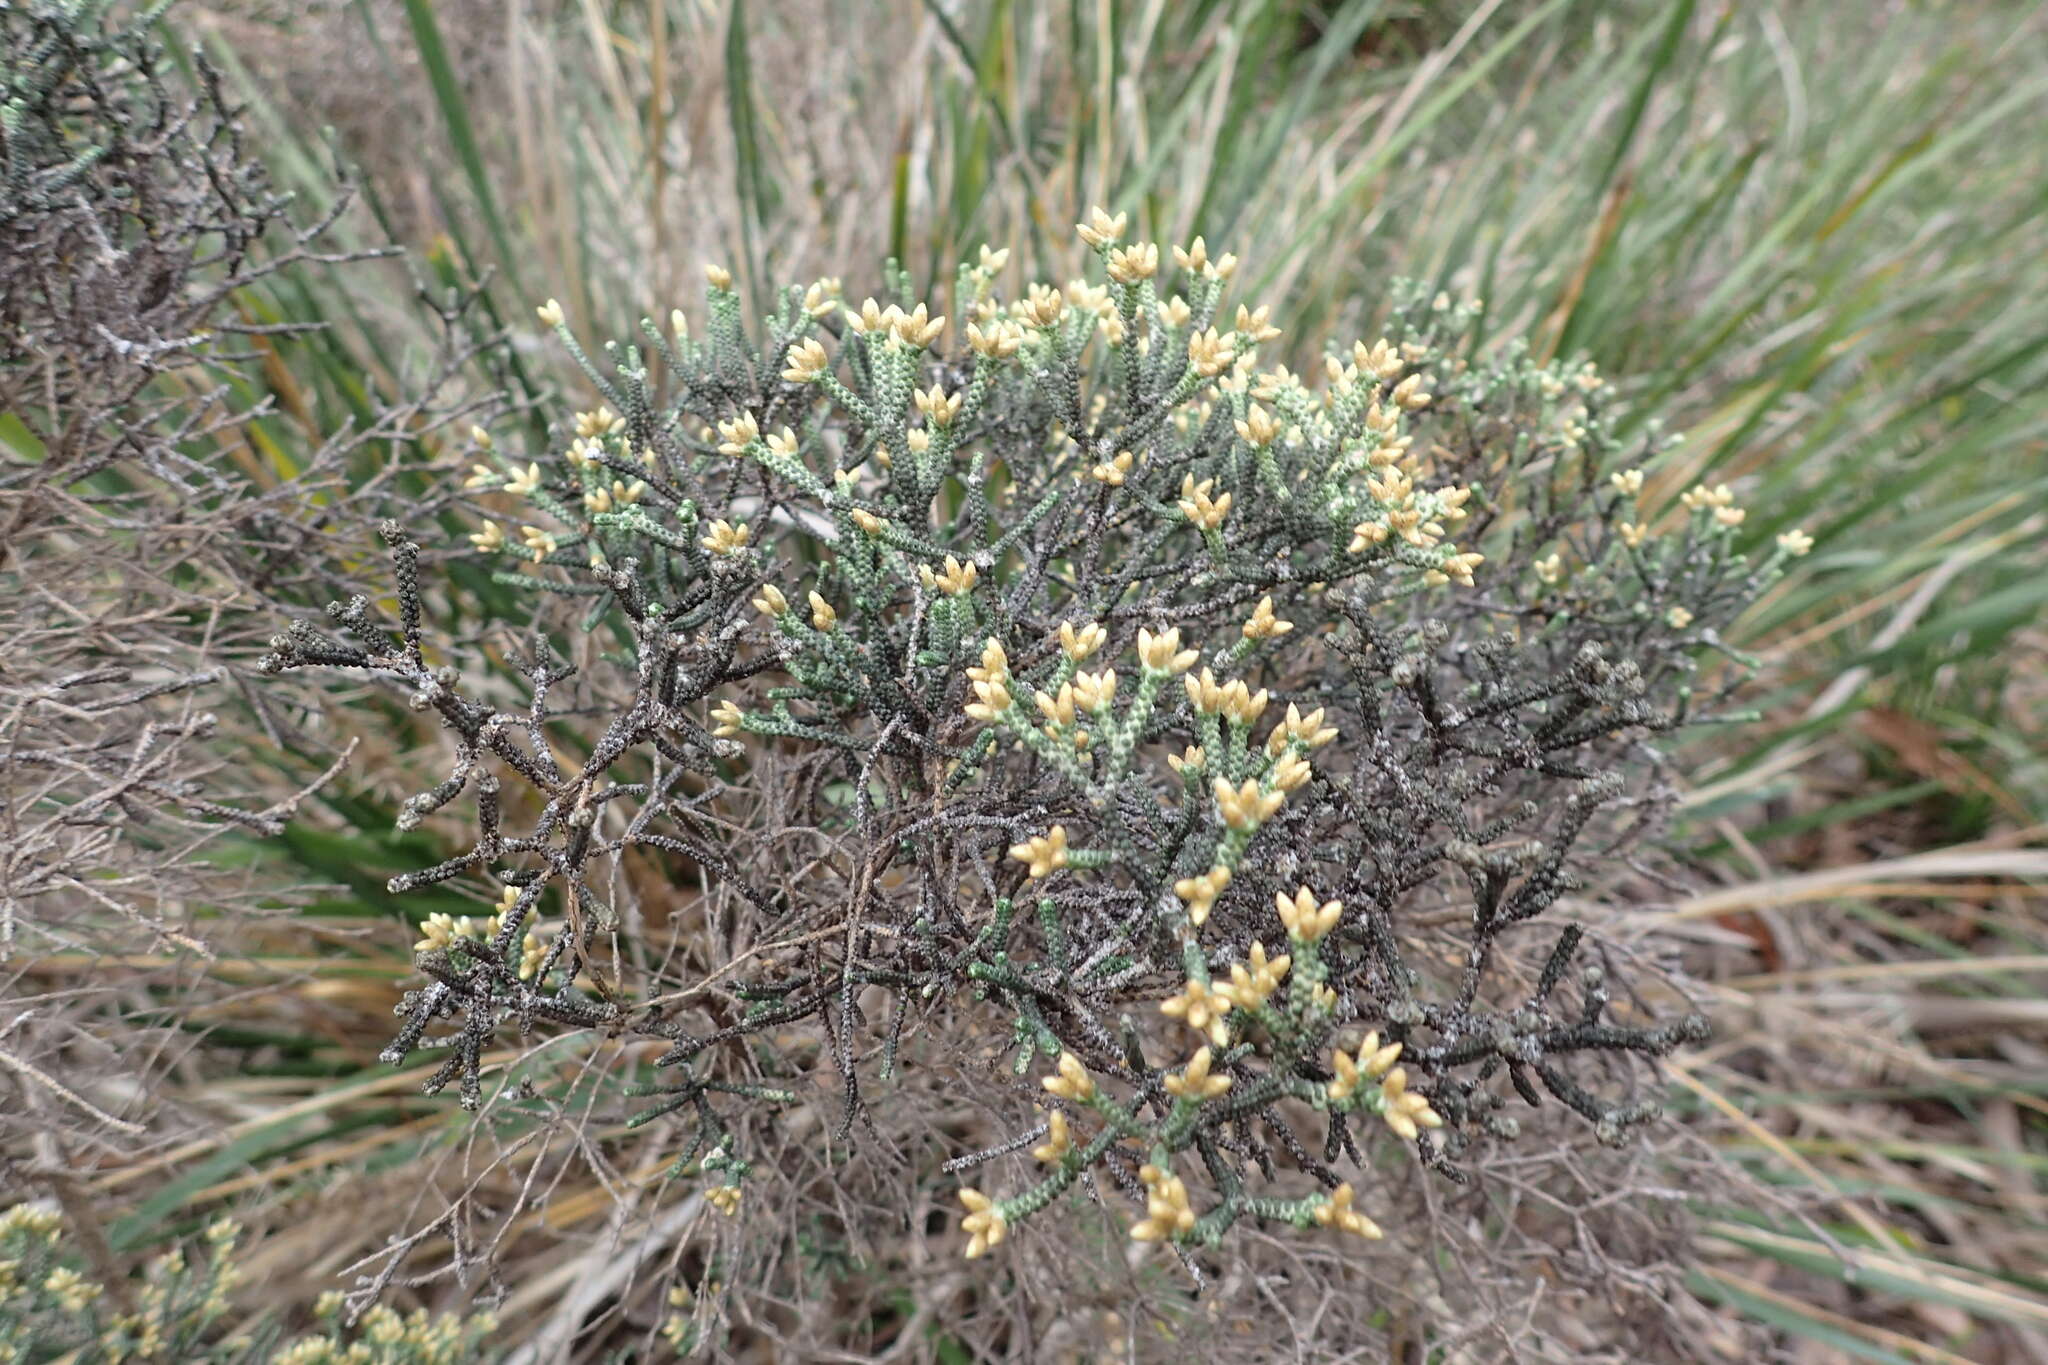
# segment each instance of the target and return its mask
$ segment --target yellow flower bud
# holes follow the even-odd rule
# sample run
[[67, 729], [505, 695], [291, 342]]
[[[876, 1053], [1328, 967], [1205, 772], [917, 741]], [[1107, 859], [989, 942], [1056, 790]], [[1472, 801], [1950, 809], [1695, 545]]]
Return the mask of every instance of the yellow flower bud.
[[1029, 877], [1036, 879], [1047, 877], [1055, 871], [1067, 866], [1069, 850], [1067, 833], [1062, 825], [1054, 825], [1046, 835], [1034, 837], [1025, 842], [1012, 846], [1008, 855], [1014, 860], [1027, 863]]

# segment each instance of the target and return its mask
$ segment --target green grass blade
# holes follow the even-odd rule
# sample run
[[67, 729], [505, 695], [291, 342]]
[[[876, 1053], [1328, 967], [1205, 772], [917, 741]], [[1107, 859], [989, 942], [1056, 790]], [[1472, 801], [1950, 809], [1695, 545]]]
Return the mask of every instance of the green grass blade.
[[516, 293], [526, 296], [521, 279], [521, 254], [515, 251], [492, 187], [492, 176], [478, 144], [465, 99], [451, 65], [435, 14], [432, 0], [405, 0], [405, 8], [412, 35], [449, 137], [494, 244], [501, 264]]

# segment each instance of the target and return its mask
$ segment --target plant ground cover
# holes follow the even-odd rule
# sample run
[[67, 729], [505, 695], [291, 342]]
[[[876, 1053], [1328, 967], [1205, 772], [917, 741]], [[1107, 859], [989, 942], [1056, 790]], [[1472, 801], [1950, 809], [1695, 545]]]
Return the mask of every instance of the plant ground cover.
[[[277, 15], [226, 5], [173, 15], [255, 99], [256, 147], [315, 207], [331, 157], [311, 130], [330, 123], [373, 211], [431, 282], [487, 279], [482, 302], [523, 336], [532, 300], [554, 294], [606, 336], [693, 293], [699, 261], [725, 261], [757, 299], [772, 280], [843, 273], [896, 258], [935, 288], [984, 241], [1014, 244], [1017, 280], [1076, 274], [1069, 224], [1102, 200], [1169, 242], [1201, 232], [1258, 265], [1238, 296], [1278, 305], [1300, 357], [1371, 328], [1397, 274], [1482, 301], [1471, 344], [1524, 335], [1555, 355], [1587, 354], [1686, 435], [1657, 476], [1667, 490], [1724, 478], [1744, 488], [1756, 542], [1805, 523], [1819, 544], [1735, 641], [1764, 659], [1759, 722], [1687, 749], [1686, 890], [1647, 891], [1643, 914], [1692, 939], [1688, 967], [1714, 985], [1717, 1039], [1673, 1064], [1674, 1149], [1747, 1171], [1776, 1199], [1703, 1208], [1689, 1275], [1701, 1358], [1740, 1358], [1760, 1338], [1807, 1358], [2022, 1360], [2048, 1355], [2048, 1150], [2043, 1061], [2042, 640], [2048, 149], [2015, 134], [2047, 113], [2048, 35], [2027, 6], [1877, 7], [1853, 24], [1829, 6], [1482, 4], [1453, 24], [1373, 5], [890, 6], [888, 48], [834, 37], [880, 29], [871, 6], [432, 5], [416, 0]], [[428, 1246], [473, 1232], [430, 1222], [474, 1130], [374, 1056], [413, 964], [400, 926], [439, 906], [389, 897], [382, 882], [441, 854], [431, 834], [393, 831], [432, 737], [395, 706], [389, 736], [313, 799], [282, 841], [236, 844], [252, 885], [318, 887], [300, 922], [240, 927], [204, 967], [134, 958], [140, 1009], [172, 1052], [159, 1140], [79, 1184], [110, 1211], [110, 1247], [124, 1255], [232, 1210], [253, 1228], [244, 1264], [269, 1305], [303, 1305], [401, 1225]], [[699, 1204], [662, 1189], [659, 1140], [598, 1129], [576, 1140], [540, 1125], [487, 1136], [544, 1150], [549, 1196], [503, 1243], [506, 1340], [564, 1344], [586, 1317], [623, 1344], [670, 1310], [636, 1289], [672, 1278]], [[977, 1297], [937, 1225], [847, 1239], [856, 1206], [932, 1208], [946, 1182], [831, 1170], [846, 1154], [821, 1146], [816, 1175], [842, 1207], [812, 1209], [787, 1254], [834, 1296], [747, 1323], [756, 1340], [814, 1341], [834, 1321], [849, 1351], [960, 1358], [1031, 1339], [1032, 1323]], [[333, 331], [279, 342], [265, 376], [286, 420], [258, 425], [281, 459], [404, 387], [425, 330], [399, 268], [272, 281], [245, 306]], [[1213, 1325], [1153, 1268], [1085, 1307], [1101, 1339], [1067, 1346], [1146, 1357]], [[552, 1074], [554, 1110], [616, 1115], [625, 1045]], [[81, 950], [18, 963], [23, 998], [59, 995], [110, 963]], [[296, 788], [331, 759], [333, 740], [316, 727], [267, 781]], [[581, 382], [515, 339], [513, 393]], [[177, 1018], [162, 1003], [205, 977], [207, 1010]], [[422, 467], [461, 445], [437, 429], [404, 454]], [[1368, 1325], [1397, 1338], [1411, 1325], [1396, 1311]], [[378, 581], [365, 535], [354, 581]]]

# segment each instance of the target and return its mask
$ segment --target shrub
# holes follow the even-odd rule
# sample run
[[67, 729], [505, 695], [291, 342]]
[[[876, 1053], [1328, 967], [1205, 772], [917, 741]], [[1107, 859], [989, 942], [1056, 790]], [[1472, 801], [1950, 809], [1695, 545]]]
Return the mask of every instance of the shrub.
[[[534, 603], [520, 700], [427, 648], [436, 591], [421, 547], [387, 522], [397, 588], [395, 622], [359, 595], [276, 638], [266, 669], [338, 668], [400, 688], [449, 732], [448, 777], [404, 803], [404, 827], [473, 811], [462, 853], [394, 880], [393, 891], [463, 880], [488, 888], [495, 914], [427, 920], [389, 1063], [427, 1047], [447, 1054], [430, 1085], [482, 1102], [485, 1051], [506, 1027], [636, 1035], [665, 1045], [640, 1123], [676, 1116], [679, 1161], [727, 1214], [741, 1208], [766, 1110], [807, 1102], [789, 1037], [813, 1026], [838, 1076], [840, 1135], [874, 1119], [867, 1093], [933, 1046], [975, 1049], [990, 1103], [1012, 1126], [951, 1169], [986, 1168], [959, 1196], [970, 1258], [1078, 1189], [1121, 1210], [1128, 1236], [1194, 1255], [1249, 1222], [1379, 1236], [1423, 1219], [1428, 1197], [1388, 1175], [1396, 1150], [1452, 1181], [1520, 1130], [1516, 1107], [1558, 1105], [1614, 1146], [1656, 1114], [1646, 1061], [1708, 1032], [1673, 975], [1557, 914], [1656, 827], [1672, 796], [1655, 741], [1685, 725], [1731, 721], [1723, 629], [1807, 542], [1795, 531], [1762, 563], [1734, 552], [1732, 491], [1660, 484], [1658, 429], [1623, 440], [1614, 390], [1588, 365], [1539, 365], [1520, 349], [1465, 354], [1474, 307], [1398, 286], [1384, 338], [1330, 350], [1318, 381], [1257, 364], [1269, 312], [1221, 301], [1236, 261], [1176, 247], [1168, 291], [1159, 250], [1098, 209], [1081, 229], [1108, 279], [1005, 290], [1006, 252], [960, 268], [952, 323], [907, 296], [844, 307], [835, 280], [785, 290], [753, 333], [726, 272], [712, 267], [701, 338], [683, 315], [589, 356], [552, 300], [539, 313], [601, 398], [541, 448], [509, 449], [474, 431], [475, 548]], [[634, 891], [650, 877], [701, 887], [694, 937], [666, 960]]]
[[[495, 1325], [489, 1316], [430, 1315], [422, 1310], [404, 1317], [386, 1308], [374, 1309], [354, 1335], [338, 1327], [279, 1346], [273, 1330], [233, 1331], [229, 1290], [244, 1278], [235, 1261], [241, 1230], [231, 1219], [217, 1219], [206, 1227], [200, 1247], [173, 1247], [152, 1259], [137, 1278], [97, 1273], [68, 1254], [56, 1211], [24, 1203], [0, 1211], [0, 1358], [9, 1362], [65, 1359], [93, 1365], [134, 1360], [233, 1362], [271, 1361], [278, 1365], [466, 1365], [487, 1358], [481, 1343]], [[336, 1318], [343, 1307], [339, 1294], [324, 1297], [317, 1311], [322, 1318]]]
[[[9, 472], [10, 532], [69, 509], [48, 506], [58, 490], [124, 461], [220, 497], [228, 483], [181, 449], [234, 422], [223, 377], [249, 358], [260, 337], [306, 329], [259, 324], [234, 308], [235, 294], [308, 258], [325, 222], [303, 230], [291, 220], [292, 197], [273, 188], [266, 168], [245, 149], [237, 117], [212, 66], [198, 59], [188, 83], [152, 31], [166, 3], [133, 15], [105, 0], [11, 5], [0, 11], [0, 102], [6, 112], [0, 176], [0, 398], [39, 458]], [[202, 395], [160, 382], [170, 373], [187, 377]]]

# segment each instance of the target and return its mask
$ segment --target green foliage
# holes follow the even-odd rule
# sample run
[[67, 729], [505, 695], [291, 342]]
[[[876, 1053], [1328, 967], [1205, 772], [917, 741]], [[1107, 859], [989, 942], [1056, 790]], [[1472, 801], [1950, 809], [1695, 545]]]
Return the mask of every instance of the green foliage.
[[[496, 1324], [490, 1314], [433, 1316], [421, 1310], [407, 1316], [375, 1306], [353, 1330], [337, 1321], [325, 1332], [280, 1344], [274, 1327], [234, 1328], [245, 1315], [232, 1304], [230, 1292], [245, 1278], [234, 1263], [242, 1229], [226, 1218], [207, 1225], [202, 1247], [170, 1249], [154, 1257], [135, 1278], [107, 1278], [83, 1264], [62, 1235], [62, 1220], [54, 1210], [23, 1204], [0, 1211], [0, 1359], [13, 1364], [63, 1359], [89, 1365], [145, 1360], [241, 1365], [466, 1365], [497, 1358], [483, 1346]], [[343, 1309], [340, 1295], [323, 1298], [318, 1315], [336, 1321]]]

